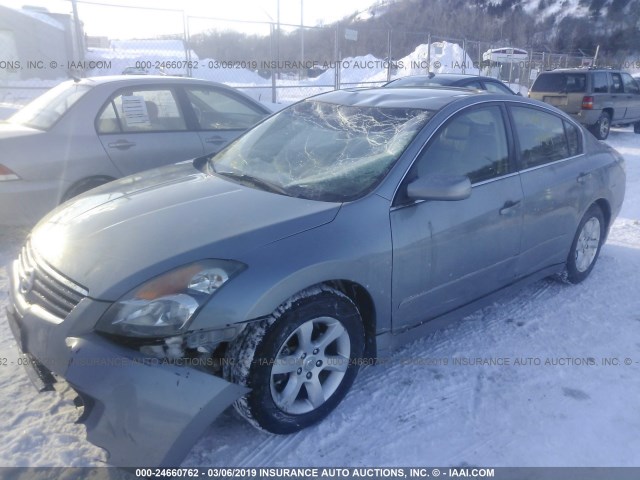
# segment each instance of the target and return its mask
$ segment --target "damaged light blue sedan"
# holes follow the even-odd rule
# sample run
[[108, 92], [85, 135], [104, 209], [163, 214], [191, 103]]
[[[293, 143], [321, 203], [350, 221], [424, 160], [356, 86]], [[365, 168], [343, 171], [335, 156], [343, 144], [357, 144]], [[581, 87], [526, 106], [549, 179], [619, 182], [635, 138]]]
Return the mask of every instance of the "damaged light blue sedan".
[[340, 90], [307, 99], [271, 116], [217, 154], [127, 177], [87, 192], [55, 209], [36, 226], [12, 267], [7, 318], [18, 345], [27, 357], [30, 376], [43, 388], [63, 379], [79, 394], [88, 440], [109, 451], [108, 462], [120, 466], [177, 466], [209, 424], [230, 404], [259, 429], [280, 434], [295, 432], [323, 419], [338, 405], [354, 382], [359, 366], [400, 345], [484, 305], [506, 291], [553, 274], [575, 284], [588, 277], [625, 196], [624, 158], [550, 105], [518, 97], [475, 93], [462, 89], [397, 89]]

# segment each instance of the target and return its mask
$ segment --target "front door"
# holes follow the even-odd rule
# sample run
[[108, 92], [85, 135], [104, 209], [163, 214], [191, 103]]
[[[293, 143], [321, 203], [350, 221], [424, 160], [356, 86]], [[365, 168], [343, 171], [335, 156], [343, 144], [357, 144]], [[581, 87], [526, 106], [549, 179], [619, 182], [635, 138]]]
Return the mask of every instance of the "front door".
[[104, 108], [97, 120], [97, 129], [100, 140], [108, 156], [123, 176], [149, 169], [197, 157], [205, 153], [197, 132], [188, 130], [184, 115], [171, 88], [165, 86], [155, 89], [128, 89], [118, 92]]
[[460, 201], [397, 201], [390, 214], [393, 242], [393, 330], [401, 330], [457, 308], [501, 288], [514, 280], [516, 264], [521, 242], [523, 194], [519, 176], [514, 170], [510, 157], [503, 108], [495, 104], [465, 110], [443, 125], [417, 159], [407, 177], [406, 183], [419, 176], [442, 174], [468, 175], [473, 185], [471, 197]]

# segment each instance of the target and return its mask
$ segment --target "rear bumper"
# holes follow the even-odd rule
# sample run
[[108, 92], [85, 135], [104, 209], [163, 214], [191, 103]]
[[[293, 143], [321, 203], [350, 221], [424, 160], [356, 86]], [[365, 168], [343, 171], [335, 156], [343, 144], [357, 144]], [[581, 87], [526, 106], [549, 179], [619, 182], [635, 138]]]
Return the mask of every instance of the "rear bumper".
[[591, 126], [597, 123], [601, 113], [601, 110], [580, 110], [579, 112], [574, 114], [570, 114], [571, 117], [578, 122], [584, 125]]
[[[66, 380], [79, 394], [84, 401], [85, 411], [81, 420], [86, 427], [87, 439], [108, 452], [108, 463], [120, 467], [158, 466], [178, 466], [196, 441], [215, 418], [235, 400], [246, 393], [246, 389], [209, 374], [187, 367], [171, 364], [144, 356], [134, 351], [117, 345], [92, 332], [92, 326], [109, 304], [84, 298], [64, 321], [50, 315], [40, 307], [26, 304], [18, 290], [17, 270], [14, 262], [10, 276], [10, 305], [6, 312], [8, 322], [21, 350], [36, 360], [35, 366], [45, 373], [45, 385], [48, 372], [53, 372]], [[79, 325], [84, 324], [90, 319], [91, 329]]]
[[30, 182], [22, 180], [0, 182], [0, 225], [26, 226], [33, 225], [48, 212], [57, 206], [59, 198], [61, 197], [59, 181]]

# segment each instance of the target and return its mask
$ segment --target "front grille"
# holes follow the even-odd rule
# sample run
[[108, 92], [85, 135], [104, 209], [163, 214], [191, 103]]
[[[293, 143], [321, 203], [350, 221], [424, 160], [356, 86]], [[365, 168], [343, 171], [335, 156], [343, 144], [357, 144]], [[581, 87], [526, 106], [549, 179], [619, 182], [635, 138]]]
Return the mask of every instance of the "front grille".
[[19, 262], [19, 282], [18, 289], [28, 304], [37, 305], [58, 318], [64, 319], [82, 299], [89, 295], [87, 290], [61, 275], [39, 258], [28, 241], [20, 253]]

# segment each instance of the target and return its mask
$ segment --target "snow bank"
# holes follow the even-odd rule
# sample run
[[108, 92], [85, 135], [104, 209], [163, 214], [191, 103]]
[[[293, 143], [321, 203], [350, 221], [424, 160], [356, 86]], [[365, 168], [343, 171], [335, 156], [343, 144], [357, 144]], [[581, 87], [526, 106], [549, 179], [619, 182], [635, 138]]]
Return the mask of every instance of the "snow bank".
[[[431, 55], [427, 44], [420, 44], [411, 54], [393, 62], [391, 79], [413, 75], [424, 74], [430, 71], [436, 73], [456, 73], [479, 74], [479, 70], [473, 67], [473, 61], [458, 44], [447, 42], [435, 42], [430, 45]], [[370, 83], [381, 84], [387, 81], [387, 67], [389, 62], [369, 54], [365, 56], [352, 57], [346, 58], [339, 63], [340, 71], [340, 80], [342, 84], [364, 86]], [[309, 83], [324, 84], [334, 84], [335, 68], [331, 68]]]

